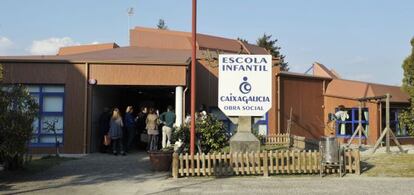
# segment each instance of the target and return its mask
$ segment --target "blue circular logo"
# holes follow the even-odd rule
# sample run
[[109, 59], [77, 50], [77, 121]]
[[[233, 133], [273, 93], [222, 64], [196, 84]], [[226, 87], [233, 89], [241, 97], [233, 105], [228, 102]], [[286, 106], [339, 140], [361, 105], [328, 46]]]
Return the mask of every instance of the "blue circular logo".
[[240, 92], [244, 94], [248, 94], [251, 90], [251, 88], [252, 88], [250, 83], [246, 81], [249, 79], [245, 76], [244, 78], [243, 76], [243, 81], [240, 85], [239, 88]]

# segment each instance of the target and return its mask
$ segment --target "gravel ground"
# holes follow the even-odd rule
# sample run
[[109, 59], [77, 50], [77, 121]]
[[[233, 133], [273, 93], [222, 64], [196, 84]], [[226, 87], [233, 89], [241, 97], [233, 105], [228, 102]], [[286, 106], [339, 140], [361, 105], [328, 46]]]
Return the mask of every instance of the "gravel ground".
[[354, 194], [413, 194], [414, 178], [402, 178], [370, 177], [350, 175], [340, 178], [334, 176], [322, 178], [315, 176], [305, 176], [295, 177], [291, 176], [263, 177], [240, 177], [218, 178], [187, 178], [173, 179], [169, 177], [169, 173], [156, 173], [149, 170], [149, 160], [146, 153], [137, 153], [126, 156], [114, 156], [103, 154], [90, 154], [80, 159], [65, 162], [44, 172], [33, 175], [29, 177], [6, 181], [0, 181], [0, 194], [281, 194]]
[[[367, 156], [372, 155], [373, 149], [373, 147], [371, 146], [362, 146], [361, 151], [361, 155], [363, 156]], [[414, 145], [402, 145], [403, 150], [408, 154], [414, 154]], [[385, 147], [380, 147], [376, 150], [375, 154], [385, 154], [386, 152], [386, 147], [384, 146]], [[390, 149], [391, 153], [400, 153], [400, 151], [398, 147], [396, 146], [391, 146]], [[353, 145], [350, 147], [357, 148], [357, 146], [355, 145]]]

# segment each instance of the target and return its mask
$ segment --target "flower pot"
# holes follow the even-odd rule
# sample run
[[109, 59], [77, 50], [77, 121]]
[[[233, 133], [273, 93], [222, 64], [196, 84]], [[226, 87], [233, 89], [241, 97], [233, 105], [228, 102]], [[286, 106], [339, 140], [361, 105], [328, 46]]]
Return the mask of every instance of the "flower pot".
[[156, 171], [163, 171], [165, 172], [170, 170], [171, 165], [172, 161], [172, 156], [173, 152], [172, 150], [170, 151], [148, 151], [148, 153], [150, 158], [150, 162], [153, 170]]

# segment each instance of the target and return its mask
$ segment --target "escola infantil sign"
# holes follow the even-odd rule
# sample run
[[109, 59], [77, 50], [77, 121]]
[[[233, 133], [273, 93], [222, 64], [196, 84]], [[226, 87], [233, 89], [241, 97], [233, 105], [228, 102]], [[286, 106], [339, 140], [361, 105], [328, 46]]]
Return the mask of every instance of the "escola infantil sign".
[[271, 108], [272, 100], [271, 92], [272, 80], [271, 78], [272, 74], [272, 59], [271, 55], [235, 55], [226, 54], [222, 55], [219, 55], [219, 82], [218, 105], [221, 110], [228, 116], [263, 116]]

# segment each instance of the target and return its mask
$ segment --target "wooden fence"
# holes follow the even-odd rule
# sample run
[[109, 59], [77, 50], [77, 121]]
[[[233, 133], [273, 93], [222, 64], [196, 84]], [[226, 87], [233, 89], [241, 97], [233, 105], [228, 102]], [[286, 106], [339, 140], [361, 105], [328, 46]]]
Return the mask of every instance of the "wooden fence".
[[290, 140], [291, 140], [291, 144], [290, 147], [296, 148], [302, 150], [319, 150], [319, 142], [315, 140], [310, 139], [305, 137], [293, 135], [291, 135]]
[[[320, 153], [317, 151], [278, 150], [278, 151], [243, 153], [235, 153], [231, 154], [227, 153], [209, 154], [196, 154], [192, 160], [189, 154], [181, 154], [173, 153], [172, 174], [174, 178], [186, 176], [213, 176], [250, 175], [261, 175], [265, 176], [281, 174], [316, 174], [320, 172]], [[346, 149], [344, 152], [345, 167], [345, 172], [350, 173], [360, 174], [360, 155], [359, 150]], [[326, 169], [325, 173], [335, 173], [339, 171], [339, 169]]]
[[283, 145], [290, 146], [291, 140], [290, 140], [291, 138], [289, 134], [272, 134], [267, 136], [263, 138], [265, 139], [264, 141], [266, 145]]
[[300, 136], [293, 135], [287, 134], [271, 134], [263, 138], [262, 142], [266, 145], [283, 145], [289, 147], [293, 147], [302, 150], [317, 150], [319, 149], [319, 145], [318, 141], [317, 141], [307, 138]]

